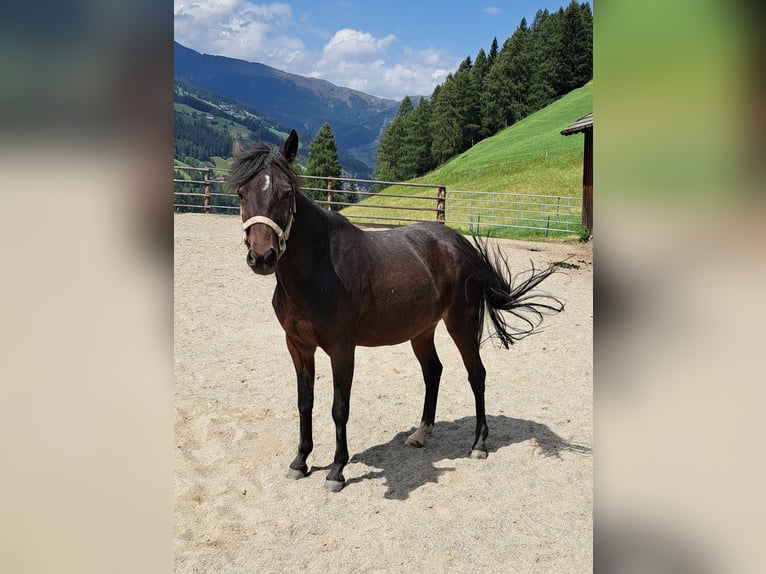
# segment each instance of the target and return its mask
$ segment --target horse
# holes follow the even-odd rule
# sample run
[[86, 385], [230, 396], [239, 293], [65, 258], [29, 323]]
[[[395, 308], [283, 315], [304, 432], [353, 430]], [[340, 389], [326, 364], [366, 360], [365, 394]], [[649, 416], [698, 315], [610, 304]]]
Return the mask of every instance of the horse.
[[[470, 241], [441, 222], [425, 222], [388, 230], [366, 231], [354, 225], [341, 215], [320, 207], [301, 190], [299, 179], [291, 165], [298, 152], [298, 135], [293, 129], [277, 152], [265, 144], [233, 145], [234, 162], [227, 183], [239, 195], [247, 265], [258, 275], [277, 274], [272, 306], [285, 333], [287, 349], [296, 370], [299, 422], [299, 443], [296, 457], [289, 466], [288, 478], [298, 479], [309, 475], [307, 460], [313, 448], [312, 423], [316, 348], [321, 348], [330, 358], [333, 383], [332, 417], [337, 431], [334, 457], [324, 484], [330, 492], [338, 492], [345, 486], [344, 469], [349, 460], [346, 434], [356, 346], [391, 346], [409, 341], [420, 364], [425, 385], [425, 399], [420, 423], [405, 443], [420, 448], [433, 430], [442, 366], [433, 343], [436, 326], [442, 320], [461, 355], [475, 400], [476, 428], [470, 458], [486, 459], [488, 430], [484, 401], [486, 370], [479, 355], [486, 311], [504, 348], [532, 333], [546, 315], [564, 310], [559, 299], [534, 289], [556, 270], [556, 263], [541, 272], [533, 268], [523, 281], [511, 279], [509, 266], [498, 250], [492, 258], [484, 240]], [[509, 312], [523, 321], [523, 327], [510, 327], [501, 312]]]

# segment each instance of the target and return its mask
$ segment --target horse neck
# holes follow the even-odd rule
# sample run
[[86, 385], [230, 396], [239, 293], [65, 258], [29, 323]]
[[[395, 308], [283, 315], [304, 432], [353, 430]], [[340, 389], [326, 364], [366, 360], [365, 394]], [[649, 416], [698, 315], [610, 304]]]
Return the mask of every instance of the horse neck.
[[317, 262], [329, 255], [329, 228], [327, 214], [309, 198], [300, 191], [296, 197], [296, 212], [290, 236], [287, 242], [286, 250], [277, 267], [277, 281], [289, 292], [303, 288], [310, 289], [311, 285], [310, 279]]

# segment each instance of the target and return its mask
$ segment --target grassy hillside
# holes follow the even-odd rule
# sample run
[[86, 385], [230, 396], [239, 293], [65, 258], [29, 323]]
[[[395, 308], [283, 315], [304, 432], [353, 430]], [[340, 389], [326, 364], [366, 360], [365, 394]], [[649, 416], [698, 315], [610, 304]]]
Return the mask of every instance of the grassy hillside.
[[[582, 175], [583, 135], [561, 136], [560, 131], [576, 120], [592, 111], [592, 95], [593, 81], [573, 91], [550, 105], [488, 139], [482, 141], [437, 169], [412, 182], [445, 185], [448, 191], [461, 190], [539, 195], [551, 195], [578, 198], [582, 193]], [[358, 217], [380, 215], [382, 211], [369, 206], [373, 205], [413, 205], [412, 200], [389, 197], [385, 195], [424, 195], [437, 193], [424, 189], [393, 186], [357, 206], [348, 207], [343, 211], [344, 215]], [[412, 213], [401, 212], [400, 217], [413, 217]], [[390, 211], [385, 216], [395, 216]], [[471, 200], [480, 203], [482, 199]]]

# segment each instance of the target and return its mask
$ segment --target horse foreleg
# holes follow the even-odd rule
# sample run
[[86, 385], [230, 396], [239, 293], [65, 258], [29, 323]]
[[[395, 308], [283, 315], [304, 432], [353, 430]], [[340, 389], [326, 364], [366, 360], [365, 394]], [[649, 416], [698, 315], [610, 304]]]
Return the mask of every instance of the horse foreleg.
[[314, 399], [314, 390], [315, 368], [314, 358], [315, 348], [299, 346], [288, 338], [287, 345], [295, 367], [297, 380], [297, 388], [298, 408], [300, 420], [300, 436], [297, 456], [290, 465], [288, 473], [288, 478], [296, 479], [304, 477], [308, 474], [307, 458], [313, 449], [312, 424], [312, 415]]
[[325, 487], [332, 492], [338, 492], [345, 486], [343, 471], [349, 459], [346, 431], [350, 407], [350, 396], [354, 366], [354, 348], [349, 349], [331, 354], [331, 362], [333, 378], [334, 395], [332, 409], [332, 415], [336, 430], [336, 447], [334, 460], [326, 479]]

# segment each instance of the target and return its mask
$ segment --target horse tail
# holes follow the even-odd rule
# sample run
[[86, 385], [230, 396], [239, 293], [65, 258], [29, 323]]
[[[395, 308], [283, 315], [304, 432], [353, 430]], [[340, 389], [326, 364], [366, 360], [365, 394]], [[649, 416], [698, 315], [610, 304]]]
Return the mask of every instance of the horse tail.
[[[563, 311], [565, 305], [555, 296], [536, 290], [537, 286], [560, 268], [560, 263], [555, 263], [543, 270], [537, 271], [532, 263], [531, 270], [512, 276], [507, 258], [498, 247], [491, 254], [486, 241], [474, 236], [474, 245], [479, 258], [474, 275], [484, 287], [484, 299], [480, 309], [480, 324], [484, 324], [484, 313], [488, 313], [497, 337], [505, 348], [534, 333], [541, 323], [545, 315], [551, 315]], [[518, 327], [508, 324], [503, 312], [508, 313], [519, 319], [524, 326]], [[481, 331], [479, 337], [481, 343]]]

